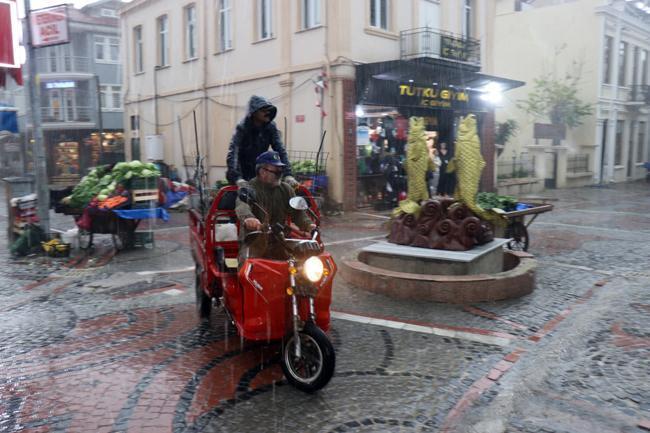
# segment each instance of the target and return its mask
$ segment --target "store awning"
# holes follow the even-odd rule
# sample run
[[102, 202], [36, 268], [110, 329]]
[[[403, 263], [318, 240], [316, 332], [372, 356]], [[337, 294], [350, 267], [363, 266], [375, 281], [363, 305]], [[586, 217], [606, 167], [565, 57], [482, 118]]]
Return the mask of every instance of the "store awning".
[[448, 107], [440, 104], [436, 107], [443, 109], [480, 110], [485, 109], [485, 103], [478, 97], [461, 98], [454, 102], [452, 97], [456, 93], [479, 94], [497, 86], [501, 92], [522, 86], [525, 82], [480, 73], [475, 66], [435, 59], [425, 60], [398, 60], [359, 65], [356, 69], [357, 100], [359, 104], [373, 104], [393, 106], [405, 105], [404, 98], [399, 95], [404, 96], [404, 86], [409, 86], [409, 94], [412, 88], [416, 89], [419, 94], [434, 94], [438, 91], [446, 90], [452, 93], [451, 103]]

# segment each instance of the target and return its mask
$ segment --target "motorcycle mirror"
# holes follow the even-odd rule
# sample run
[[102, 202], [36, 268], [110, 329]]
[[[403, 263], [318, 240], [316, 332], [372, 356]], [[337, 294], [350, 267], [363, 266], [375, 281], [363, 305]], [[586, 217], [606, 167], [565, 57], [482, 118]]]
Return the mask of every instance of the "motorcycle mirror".
[[249, 204], [250, 204], [256, 201], [256, 196], [255, 191], [249, 188], [240, 188], [238, 194], [239, 199], [243, 202]]
[[303, 198], [305, 197], [298, 196], [291, 198], [289, 203], [292, 208], [296, 210], [307, 210], [309, 207], [307, 201]]

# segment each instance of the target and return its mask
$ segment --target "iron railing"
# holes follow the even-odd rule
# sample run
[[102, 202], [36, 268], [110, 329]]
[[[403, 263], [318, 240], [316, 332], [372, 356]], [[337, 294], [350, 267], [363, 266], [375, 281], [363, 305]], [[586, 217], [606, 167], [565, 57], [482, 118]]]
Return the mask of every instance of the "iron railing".
[[37, 66], [39, 73], [54, 73], [77, 72], [90, 73], [90, 60], [88, 57], [68, 56], [56, 56], [54, 57], [37, 57], [36, 60]]
[[73, 107], [41, 107], [42, 122], [47, 123], [76, 122], [95, 122], [97, 115], [97, 107], [89, 107], [75, 106]]
[[468, 63], [480, 66], [480, 41], [472, 38], [467, 38], [447, 32], [445, 32], [426, 27], [405, 30], [400, 32], [400, 59], [407, 60], [421, 58], [439, 58], [454, 61]]
[[650, 85], [644, 84], [646, 85], [636, 85], [632, 86], [632, 90], [630, 93], [630, 102], [640, 102], [646, 105], [650, 105]]
[[525, 155], [518, 156], [520, 157], [515, 156], [510, 160], [497, 161], [497, 180], [514, 179], [535, 177], [535, 158], [530, 159]]
[[567, 173], [584, 173], [589, 171], [589, 154], [573, 154], [567, 156]]

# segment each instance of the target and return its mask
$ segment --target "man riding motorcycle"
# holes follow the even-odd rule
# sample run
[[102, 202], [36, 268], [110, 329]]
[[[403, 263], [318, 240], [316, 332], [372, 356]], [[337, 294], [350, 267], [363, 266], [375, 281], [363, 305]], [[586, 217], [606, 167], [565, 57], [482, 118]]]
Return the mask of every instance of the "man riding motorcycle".
[[263, 221], [271, 227], [278, 223], [285, 225], [289, 215], [292, 223], [301, 230], [308, 233], [316, 229], [316, 225], [312, 223], [303, 211], [293, 209], [289, 204], [290, 199], [295, 196], [293, 188], [287, 183], [280, 180], [286, 164], [282, 162], [279, 152], [267, 151], [258, 156], [255, 161], [255, 170], [256, 176], [249, 183], [248, 188], [254, 191], [256, 204], [251, 205], [238, 198], [236, 202], [236, 213], [240, 223], [240, 244], [239, 263], [242, 264], [246, 257], [260, 256], [281, 259], [283, 252], [271, 239], [268, 243], [263, 243], [255, 247], [250, 248], [242, 242], [249, 233], [263, 229]]
[[286, 151], [274, 120], [278, 109], [263, 97], [253, 95], [249, 101], [248, 114], [237, 126], [231, 140], [227, 156], [227, 170], [226, 177], [230, 184], [235, 184], [239, 186], [245, 186], [248, 181], [257, 175], [255, 159], [270, 148], [277, 152], [282, 163], [282, 173], [285, 177], [283, 180], [295, 188], [298, 183], [292, 176]]

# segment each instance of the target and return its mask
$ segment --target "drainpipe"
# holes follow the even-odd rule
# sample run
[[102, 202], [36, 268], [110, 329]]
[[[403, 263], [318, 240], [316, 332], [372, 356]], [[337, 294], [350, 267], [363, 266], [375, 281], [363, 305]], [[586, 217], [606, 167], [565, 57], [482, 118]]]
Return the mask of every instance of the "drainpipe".
[[210, 159], [209, 128], [208, 130], [209, 120], [208, 110], [209, 108], [207, 90], [208, 68], [207, 62], [208, 60], [208, 33], [207, 29], [208, 23], [208, 14], [207, 10], [208, 4], [207, 0], [203, 0], [203, 5], [203, 44], [203, 81], [202, 85], [203, 95], [203, 137], [205, 149], [205, 162], [207, 165], [205, 172], [208, 183], [210, 176]]
[[102, 110], [101, 103], [100, 82], [98, 74], [94, 74], [95, 82], [96, 86], [97, 102], [97, 113], [98, 115], [97, 124], [99, 132], [99, 153], [98, 164], [101, 164], [103, 157], [103, 127]]

